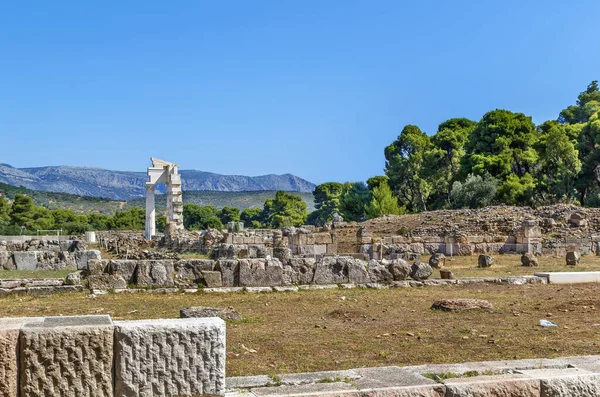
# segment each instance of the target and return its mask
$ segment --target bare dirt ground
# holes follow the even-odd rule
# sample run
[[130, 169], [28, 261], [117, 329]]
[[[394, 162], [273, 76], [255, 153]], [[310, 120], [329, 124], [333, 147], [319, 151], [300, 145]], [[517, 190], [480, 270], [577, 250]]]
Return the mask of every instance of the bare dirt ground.
[[[0, 299], [0, 316], [109, 314], [116, 319], [177, 318], [180, 308], [190, 306], [233, 307], [245, 317], [244, 321], [227, 323], [227, 376], [343, 369], [370, 366], [402, 365], [508, 359], [534, 358], [600, 354], [600, 285], [534, 285], [516, 286], [487, 284], [393, 289], [384, 290], [346, 289], [259, 294], [241, 293], [219, 294], [110, 294], [90, 299], [87, 293], [60, 294], [47, 297], [10, 296]], [[442, 298], [476, 298], [488, 300], [494, 305], [494, 310], [453, 313], [430, 310], [432, 301]], [[539, 319], [548, 319], [559, 326], [551, 328], [539, 327]]]

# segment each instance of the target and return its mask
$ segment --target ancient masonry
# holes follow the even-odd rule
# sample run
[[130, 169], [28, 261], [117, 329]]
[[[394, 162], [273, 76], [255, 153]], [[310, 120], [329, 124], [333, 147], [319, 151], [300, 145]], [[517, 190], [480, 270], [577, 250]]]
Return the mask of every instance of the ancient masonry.
[[205, 394], [223, 395], [225, 391], [225, 322], [218, 318], [199, 318], [113, 322], [108, 315], [32, 318], [0, 318], [0, 396], [7, 397], [68, 396], [89, 397], [116, 396], [196, 396]]
[[156, 231], [155, 220], [156, 222], [155, 205], [155, 188], [157, 183], [164, 183], [167, 187], [167, 207], [168, 211], [167, 220], [167, 226], [170, 231], [174, 231], [183, 230], [183, 204], [181, 182], [181, 178], [178, 172], [179, 165], [154, 158], [151, 158], [152, 166], [148, 168], [148, 174], [149, 180], [146, 184], [146, 226], [145, 235], [146, 239], [150, 239], [155, 235]]

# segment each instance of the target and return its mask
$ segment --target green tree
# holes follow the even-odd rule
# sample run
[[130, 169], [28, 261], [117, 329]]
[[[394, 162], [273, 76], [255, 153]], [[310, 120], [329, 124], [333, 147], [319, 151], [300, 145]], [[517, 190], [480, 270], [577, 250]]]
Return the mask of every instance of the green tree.
[[436, 208], [442, 208], [448, 205], [448, 200], [452, 186], [452, 182], [457, 179], [460, 169], [461, 161], [465, 153], [464, 147], [470, 135], [477, 125], [477, 123], [465, 118], [452, 118], [440, 124], [437, 132], [431, 139], [432, 145], [424, 154], [423, 174], [432, 188], [431, 199], [432, 197], [431, 205]]
[[4, 198], [0, 196], [0, 225], [7, 225], [10, 221], [10, 212], [11, 208], [7, 200]]
[[92, 230], [107, 230], [110, 228], [111, 220], [107, 215], [97, 213], [93, 213], [93, 214], [88, 215], [88, 223], [89, 223]]
[[581, 205], [584, 205], [588, 196], [592, 196], [593, 192], [598, 190], [599, 181], [597, 177], [600, 164], [600, 112], [597, 112], [589, 118], [588, 122], [582, 125], [581, 132], [578, 139], [578, 145], [579, 157], [582, 167], [576, 179], [575, 186], [578, 192]]
[[520, 177], [515, 174], [510, 174], [503, 183], [499, 186], [497, 195], [501, 202], [510, 205], [527, 204], [531, 204], [533, 195], [536, 185], [533, 177], [528, 173]]
[[223, 225], [218, 216], [219, 211], [211, 206], [202, 206], [192, 203], [185, 203], [183, 209], [184, 227], [189, 230], [204, 230], [213, 228], [216, 229], [222, 229]]
[[141, 208], [134, 207], [124, 211], [117, 211], [110, 221], [110, 229], [123, 230], [143, 230], [145, 226], [145, 210]]
[[416, 126], [412, 125], [406, 125], [397, 140], [384, 149], [386, 163], [385, 172], [389, 179], [389, 186], [401, 201], [413, 211], [427, 211], [427, 200], [431, 191], [431, 186], [424, 177], [423, 166], [425, 159], [425, 155], [431, 144], [430, 138]]
[[244, 222], [245, 227], [251, 227], [256, 228], [257, 224], [260, 228], [260, 217], [262, 210], [259, 208], [247, 208], [242, 211], [240, 216], [240, 220]]
[[365, 207], [365, 213], [369, 219], [378, 217], [385, 214], [394, 215], [400, 215], [405, 213], [406, 211], [405, 207], [398, 204], [397, 198], [392, 195], [392, 191], [387, 183], [382, 183], [373, 189], [371, 202]]
[[494, 110], [485, 115], [471, 134], [465, 146], [466, 154], [463, 158], [462, 171], [464, 175], [471, 174], [482, 175], [487, 172], [497, 179], [504, 180], [511, 174], [515, 174], [521, 179], [525, 174], [532, 173], [538, 161], [538, 155], [534, 147], [537, 140], [537, 132], [531, 118], [521, 113], [515, 113], [505, 110]]
[[307, 217], [306, 208], [306, 204], [301, 197], [282, 191], [277, 191], [275, 198], [266, 200], [261, 217], [265, 226], [276, 228], [280, 228], [286, 226], [302, 226], [306, 221]]
[[335, 213], [339, 213], [340, 202], [341, 198], [344, 193], [344, 185], [337, 182], [328, 182], [316, 186], [313, 193], [316, 210], [311, 215], [311, 220], [318, 225], [323, 225], [326, 223], [331, 221]]
[[356, 182], [354, 183], [349, 183], [345, 190], [345, 192], [340, 199], [339, 212], [345, 221], [362, 221], [365, 217], [365, 206], [371, 201], [371, 192], [364, 182]]
[[572, 125], [562, 125], [555, 121], [548, 121], [538, 127], [539, 137], [537, 148], [540, 158], [541, 167], [538, 176], [537, 189], [542, 198], [542, 202], [553, 202], [564, 199], [568, 200], [575, 196], [575, 180], [582, 167], [577, 148], [577, 138], [582, 128]]
[[31, 232], [38, 230], [46, 230], [54, 228], [54, 220], [50, 212], [46, 208], [35, 206], [31, 197], [19, 194], [16, 194], [11, 209], [11, 223], [19, 227], [23, 226]]
[[453, 185], [450, 196], [452, 208], [481, 208], [490, 205], [496, 195], [498, 186], [498, 181], [487, 173], [483, 176], [477, 175], [469, 175], [464, 182], [455, 181]]
[[367, 182], [368, 189], [372, 192], [374, 188], [379, 186], [383, 183], [385, 183], [389, 185], [389, 178], [385, 175], [381, 176], [375, 176], [368, 179]]
[[591, 116], [600, 111], [600, 91], [597, 80], [594, 80], [588, 85], [586, 90], [580, 93], [576, 102], [576, 105], [573, 105], [561, 111], [558, 120], [561, 124], [576, 124], [588, 122]]
[[240, 221], [240, 210], [237, 208], [225, 206], [218, 212], [218, 216], [224, 225], [230, 222], [236, 222]]

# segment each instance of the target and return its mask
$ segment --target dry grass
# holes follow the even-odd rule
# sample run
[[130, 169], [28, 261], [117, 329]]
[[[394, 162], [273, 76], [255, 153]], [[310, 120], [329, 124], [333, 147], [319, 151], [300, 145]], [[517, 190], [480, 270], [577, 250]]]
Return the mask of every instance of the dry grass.
[[[252, 294], [248, 293], [210, 294], [206, 293], [157, 295], [149, 294], [122, 295], [110, 294], [89, 299], [86, 293], [65, 294], [48, 297], [0, 297], [0, 316], [72, 315], [108, 313], [115, 319], [176, 318], [180, 308], [199, 305], [223, 307], [232, 306], [247, 318], [242, 322], [228, 322], [227, 337], [227, 372], [229, 376], [341, 369], [366, 366], [405, 365], [427, 363], [444, 363], [483, 360], [531, 358], [600, 354], [600, 299], [598, 295], [600, 288], [597, 284], [565, 286], [555, 285], [533, 285], [519, 286], [479, 284], [471, 285], [380, 290], [345, 289], [288, 293]], [[430, 310], [432, 300], [458, 297], [487, 299], [494, 304], [494, 311], [452, 313]], [[558, 324], [558, 328], [543, 328], [538, 325], [540, 319], [548, 319]]]
[[[514, 254], [505, 254], [503, 255], [493, 255], [494, 263], [490, 268], [477, 268], [478, 255], [446, 258], [446, 268], [451, 270], [456, 278], [477, 277], [500, 277], [524, 275], [532, 275], [536, 272], [579, 271], [600, 271], [600, 256], [590, 255], [582, 255], [579, 266], [566, 266], [565, 257], [543, 256], [538, 258], [539, 262], [539, 267], [525, 267], [521, 266], [520, 255]], [[423, 256], [420, 261], [428, 262], [429, 256]], [[439, 277], [437, 270], [432, 277]]]

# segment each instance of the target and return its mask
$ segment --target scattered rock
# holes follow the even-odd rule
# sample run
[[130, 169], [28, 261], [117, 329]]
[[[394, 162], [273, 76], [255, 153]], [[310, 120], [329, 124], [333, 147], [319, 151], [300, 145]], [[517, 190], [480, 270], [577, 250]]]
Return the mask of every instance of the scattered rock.
[[188, 307], [180, 310], [180, 318], [189, 318], [212, 317], [219, 317], [224, 320], [243, 320], [243, 317], [236, 311], [230, 307], [228, 308], [201, 307], [200, 307]]
[[414, 280], [419, 281], [425, 280], [431, 276], [433, 272], [432, 267], [425, 263], [421, 262], [415, 262], [412, 266], [410, 275]]
[[440, 275], [441, 279], [454, 279], [454, 277], [452, 271], [448, 269], [440, 269]]
[[389, 271], [392, 275], [395, 281], [399, 281], [404, 280], [410, 277], [411, 271], [411, 267], [408, 262], [402, 259], [393, 259], [389, 265]]
[[531, 267], [535, 267], [539, 266], [539, 263], [537, 258], [534, 254], [530, 253], [525, 253], [521, 256], [521, 260], [522, 266]]
[[579, 252], [573, 251], [568, 251], [566, 255], [566, 264], [570, 266], [574, 266], [579, 265], [580, 261], [580, 256]]
[[493, 309], [493, 305], [489, 302], [484, 300], [476, 299], [465, 299], [459, 298], [457, 299], [444, 299], [435, 301], [431, 307], [431, 309], [434, 309], [446, 311], [460, 311], [480, 309]]
[[491, 267], [494, 262], [494, 260], [492, 256], [483, 254], [478, 256], [478, 267], [481, 268], [486, 268]]
[[444, 267], [445, 266], [445, 262], [446, 256], [442, 253], [435, 253], [433, 254], [432, 254], [429, 260], [429, 265], [433, 268], [439, 269]]
[[65, 285], [80, 285], [81, 283], [81, 276], [80, 272], [74, 272], [68, 274], [65, 279]]

